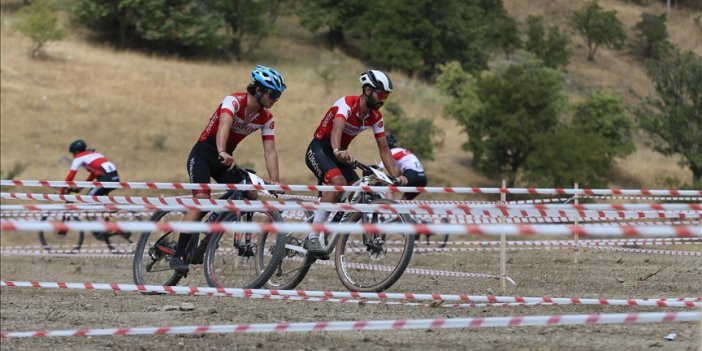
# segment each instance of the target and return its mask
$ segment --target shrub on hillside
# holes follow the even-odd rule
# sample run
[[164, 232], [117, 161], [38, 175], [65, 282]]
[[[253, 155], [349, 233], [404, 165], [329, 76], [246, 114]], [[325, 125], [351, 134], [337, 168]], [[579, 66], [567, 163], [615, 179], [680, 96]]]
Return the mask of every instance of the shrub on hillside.
[[45, 44], [50, 41], [60, 40], [64, 38], [64, 33], [58, 23], [58, 17], [47, 0], [34, 0], [31, 4], [20, 9], [17, 15], [17, 19], [14, 25], [14, 29], [27, 36], [33, 41], [34, 45], [31, 52], [32, 58], [37, 58], [41, 56], [42, 50]]

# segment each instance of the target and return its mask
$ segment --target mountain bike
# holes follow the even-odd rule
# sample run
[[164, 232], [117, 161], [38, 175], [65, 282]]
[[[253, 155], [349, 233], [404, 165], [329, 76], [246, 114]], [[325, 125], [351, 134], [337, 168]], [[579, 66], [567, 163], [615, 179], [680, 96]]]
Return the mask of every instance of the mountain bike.
[[[38, 237], [43, 249], [48, 252], [61, 252], [65, 251], [73, 253], [79, 252], [85, 240], [85, 231], [63, 230], [58, 231], [38, 231]], [[111, 239], [116, 238], [131, 243], [131, 232], [119, 231], [91, 231], [92, 234], [97, 240], [105, 242], [111, 252], [116, 253], [123, 253], [113, 245]], [[68, 211], [60, 214], [59, 219], [62, 222], [75, 221], [102, 221], [106, 222], [115, 221], [114, 212], [104, 212], [101, 216], [89, 215]], [[80, 193], [81, 189], [77, 188], [68, 188], [66, 194]], [[44, 221], [55, 218], [54, 216], [44, 215], [41, 220]]]
[[[256, 256], [260, 233], [222, 232], [193, 233], [186, 247], [185, 263], [190, 264], [204, 264], [206, 280], [210, 286], [257, 288], [263, 286], [273, 272], [273, 267], [258, 266], [259, 262]], [[163, 231], [142, 232], [136, 248], [133, 265], [133, 277], [136, 284], [174, 285], [187, 277], [187, 273], [176, 272], [168, 264], [175, 253], [179, 232], [175, 231], [162, 232]], [[249, 221], [278, 222], [282, 220], [279, 213], [272, 211], [229, 212], [231, 211], [211, 211], [205, 214], [203, 221], [207, 223]], [[246, 191], [234, 190], [225, 193], [219, 200], [254, 200], [258, 197], [256, 191]], [[274, 265], [279, 264], [284, 248], [284, 235], [274, 235], [278, 240], [271, 240], [270, 250], [275, 256], [269, 261]], [[181, 211], [158, 211], [152, 217], [151, 221], [181, 221], [186, 213]], [[237, 167], [236, 170], [244, 176], [243, 184], [251, 183], [261, 185], [266, 183], [251, 170]]]
[[[355, 234], [336, 232], [319, 236], [325, 238], [328, 258], [334, 252], [334, 263], [338, 277], [343, 285], [351, 291], [376, 292], [386, 290], [398, 280], [409, 263], [412, 255], [415, 240], [413, 234], [397, 232], [374, 232]], [[309, 254], [305, 248], [308, 232], [286, 233], [284, 257], [281, 262], [275, 265], [275, 271], [266, 284], [268, 288], [281, 289], [293, 289], [302, 281], [312, 265], [319, 258]], [[338, 211], [330, 215], [331, 222], [394, 223], [412, 223], [412, 219], [406, 214], [367, 213]], [[395, 180], [374, 168], [354, 160], [353, 167], [362, 170], [363, 177], [352, 185], [358, 186], [377, 185], [393, 185]], [[395, 204], [393, 200], [384, 199], [376, 192], [349, 191], [342, 194], [340, 202], [355, 204], [371, 203], [376, 204]], [[267, 251], [267, 241], [274, 239], [267, 235], [262, 235], [258, 258], [261, 262], [261, 266], [270, 266], [269, 260], [275, 257], [272, 253]], [[307, 213], [304, 223], [311, 223], [314, 217], [313, 213]]]

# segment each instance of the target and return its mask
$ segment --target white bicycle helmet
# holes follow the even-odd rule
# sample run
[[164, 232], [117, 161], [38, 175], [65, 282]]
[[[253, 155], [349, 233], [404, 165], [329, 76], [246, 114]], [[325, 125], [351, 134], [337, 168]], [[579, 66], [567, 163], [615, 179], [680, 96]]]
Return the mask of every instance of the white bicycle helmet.
[[363, 72], [360, 77], [361, 86], [364, 87], [368, 85], [375, 89], [382, 90], [389, 92], [393, 92], [393, 85], [391, 80], [389, 76], [381, 71], [377, 70], [368, 70], [370, 71]]

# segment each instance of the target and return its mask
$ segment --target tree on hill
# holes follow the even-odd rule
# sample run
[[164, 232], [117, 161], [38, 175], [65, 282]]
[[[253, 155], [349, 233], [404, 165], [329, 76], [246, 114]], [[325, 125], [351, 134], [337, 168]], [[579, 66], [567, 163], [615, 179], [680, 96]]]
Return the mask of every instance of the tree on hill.
[[394, 134], [398, 137], [398, 144], [403, 147], [409, 150], [423, 160], [433, 160], [434, 143], [432, 139], [436, 131], [436, 129], [431, 119], [427, 118], [410, 119], [398, 103], [388, 100], [385, 105], [384, 117], [386, 132]]
[[661, 58], [657, 60], [648, 60], [646, 66], [647, 74], [654, 84], [658, 96], [646, 98], [642, 107], [637, 110], [637, 115], [641, 128], [653, 137], [654, 150], [668, 156], [677, 154], [681, 156], [680, 165], [688, 167], [692, 171], [693, 185], [698, 187], [702, 181], [702, 58], [689, 51], [682, 53], [679, 48], [674, 47], [668, 51], [663, 53]]
[[531, 52], [544, 62], [547, 67], [554, 68], [565, 67], [569, 62], [570, 53], [568, 47], [570, 40], [569, 36], [557, 26], [550, 27], [547, 36], [546, 31], [543, 21], [543, 17], [539, 16], [529, 16], [527, 20], [527, 41], [525, 47], [527, 51]]
[[[523, 62], [508, 66], [495, 72], [483, 72], [477, 76], [473, 87], [475, 95], [480, 103], [467, 109], [456, 107], [449, 109], [455, 112], [468, 111], [469, 115], [450, 115], [463, 125], [471, 140], [467, 145], [474, 153], [479, 155], [478, 169], [487, 176], [497, 179], [504, 177], [508, 180], [508, 185], [513, 186], [525, 164], [536, 148], [535, 140], [537, 136], [551, 131], [559, 122], [559, 116], [564, 109], [565, 101], [562, 90], [563, 74], [556, 70], [546, 67], [538, 59], [529, 59]], [[451, 86], [444, 79], [443, 86]], [[453, 76], [460, 78], [460, 73]], [[450, 104], [461, 104], [455, 101]]]
[[621, 157], [631, 154], [635, 149], [632, 137], [634, 130], [634, 123], [626, 113], [625, 107], [621, 99], [606, 91], [600, 90], [596, 90], [584, 101], [576, 105], [572, 122], [572, 126], [576, 129], [585, 132], [591, 133], [603, 137], [608, 147], [604, 152], [612, 157], [618, 156]]
[[508, 60], [517, 49], [522, 48], [522, 43], [519, 35], [518, 24], [516, 20], [508, 14], [501, 1], [494, 1], [488, 6], [482, 6], [486, 12], [485, 18], [486, 24], [486, 36], [488, 44], [495, 48], [501, 49], [505, 54]]
[[609, 143], [603, 136], [591, 131], [586, 131], [573, 126], [561, 125], [546, 133], [541, 133], [534, 136], [534, 150], [525, 163], [523, 176], [519, 179], [529, 186], [542, 187], [572, 187], [576, 182], [583, 187], [593, 188], [606, 187], [608, 182], [607, 175], [613, 164], [613, 157], [609, 151]]
[[213, 56], [224, 50], [236, 58], [240, 58], [251, 53], [270, 32], [273, 24], [285, 0], [263, 1], [254, 0], [74, 0], [73, 13], [75, 22], [92, 29], [99, 36], [114, 42], [119, 48], [134, 47], [160, 52], [173, 53], [188, 56]]
[[370, 9], [369, 2], [349, 0], [301, 0], [296, 10], [299, 20], [301, 26], [311, 32], [315, 32], [321, 28], [325, 28], [330, 46], [335, 47], [341, 45], [345, 42], [345, 33], [346, 29], [353, 27], [355, 20], [366, 15]]
[[47, 0], [35, 0], [30, 4], [20, 9], [17, 15], [17, 20], [14, 24], [14, 29], [30, 38], [34, 44], [31, 53], [32, 58], [37, 58], [41, 56], [42, 50], [46, 43], [50, 41], [61, 40], [65, 35], [58, 23], [58, 18], [51, 5]]
[[250, 55], [254, 50], [258, 48], [262, 40], [269, 35], [285, 0], [262, 1], [256, 0], [215, 0], [213, 8], [213, 12], [221, 15], [226, 25], [227, 38], [229, 38], [227, 48], [230, 54], [237, 58], [241, 58]]
[[571, 21], [572, 25], [580, 34], [586, 42], [588, 49], [588, 60], [593, 61], [598, 48], [603, 45], [613, 49], [620, 50], [623, 46], [626, 39], [626, 34], [622, 24], [618, 19], [616, 15], [616, 10], [606, 11], [599, 4], [597, 0], [592, 0], [582, 11], [576, 11], [572, 14]]
[[458, 61], [466, 71], [475, 72], [486, 69], [490, 49], [499, 48], [509, 54], [519, 46], [515, 21], [506, 13], [501, 0], [487, 0], [464, 2], [449, 0], [390, 0], [375, 3], [371, 6], [357, 1], [302, 0], [298, 13], [302, 25], [312, 31], [326, 27], [334, 44], [348, 37], [355, 40], [362, 57], [380, 67], [401, 70], [407, 73], [429, 79], [435, 76], [438, 65], [451, 61]]
[[154, 0], [76, 0], [73, 9], [74, 20], [79, 24], [95, 30], [97, 34], [111, 40], [115, 41], [119, 47], [142, 47], [150, 50], [191, 55], [214, 50], [219, 46], [223, 39], [218, 32], [224, 25], [223, 19], [210, 11], [207, 7], [201, 6], [197, 0], [176, 0], [172, 1]]
[[641, 13], [641, 19], [634, 27], [635, 32], [636, 30], [637, 37], [644, 41], [645, 45], [644, 53], [645, 57], [654, 57], [657, 46], [666, 41], [668, 34], [666, 27], [666, 14], [657, 15], [649, 13]]
[[451, 102], [444, 107], [444, 111], [445, 115], [455, 119], [463, 128], [463, 132], [467, 134], [469, 140], [462, 144], [462, 149], [473, 152], [473, 157], [471, 161], [471, 166], [476, 168], [480, 162], [482, 146], [480, 144], [480, 128], [470, 122], [471, 117], [478, 112], [482, 104], [476, 93], [474, 77], [462, 69], [460, 63], [453, 61], [439, 66], [440, 74], [437, 79], [437, 87], [445, 94], [452, 98]]

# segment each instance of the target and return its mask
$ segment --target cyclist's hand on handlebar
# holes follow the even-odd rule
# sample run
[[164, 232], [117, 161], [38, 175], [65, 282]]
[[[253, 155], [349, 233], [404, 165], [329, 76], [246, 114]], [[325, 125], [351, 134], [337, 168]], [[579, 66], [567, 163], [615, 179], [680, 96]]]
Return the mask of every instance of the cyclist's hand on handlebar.
[[349, 151], [347, 150], [338, 150], [334, 152], [334, 154], [335, 158], [340, 161], [347, 164], [351, 164], [354, 160]]
[[[284, 190], [269, 190], [269, 193], [277, 197], [279, 195], [285, 194], [288, 192]], [[271, 182], [267, 184], [277, 185], [281, 185], [280, 184], [279, 182]]]
[[218, 158], [221, 164], [229, 167], [228, 170], [233, 170], [236, 165], [236, 163], [232, 155], [227, 152], [220, 152], [218, 156]]
[[402, 186], [406, 185], [408, 182], [407, 178], [405, 176], [401, 175], [401, 176], [394, 178], [393, 179], [393, 185]]

